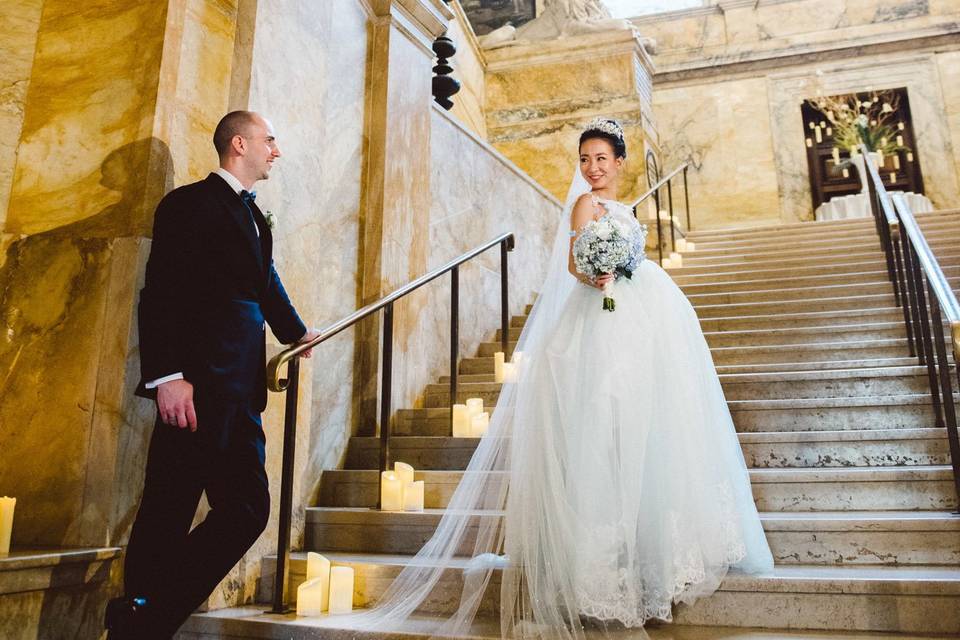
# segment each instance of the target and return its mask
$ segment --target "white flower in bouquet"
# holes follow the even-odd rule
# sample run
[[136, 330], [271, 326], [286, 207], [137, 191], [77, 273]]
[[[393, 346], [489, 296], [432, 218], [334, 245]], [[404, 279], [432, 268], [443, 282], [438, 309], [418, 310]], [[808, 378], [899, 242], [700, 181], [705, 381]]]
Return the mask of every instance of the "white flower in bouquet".
[[[590, 222], [582, 228], [574, 242], [573, 251], [574, 264], [578, 272], [590, 278], [596, 278], [602, 275], [614, 275], [614, 281], [624, 277], [629, 279], [645, 256], [644, 251], [646, 236], [646, 226], [631, 226], [608, 215]], [[612, 296], [613, 280], [604, 287], [603, 310], [615, 311], [615, 302]]]

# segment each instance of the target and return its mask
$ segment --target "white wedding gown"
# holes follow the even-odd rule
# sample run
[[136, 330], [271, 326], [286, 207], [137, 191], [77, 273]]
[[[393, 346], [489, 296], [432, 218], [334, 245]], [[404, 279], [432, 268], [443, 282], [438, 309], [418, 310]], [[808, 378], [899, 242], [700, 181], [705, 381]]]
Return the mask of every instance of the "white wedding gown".
[[[477, 616], [499, 615], [503, 637], [583, 638], [585, 620], [638, 628], [651, 618], [671, 621], [673, 602], [690, 602], [715, 590], [731, 565], [752, 573], [771, 571], [773, 563], [752, 496], [747, 470], [712, 358], [692, 306], [671, 279], [657, 264], [644, 259], [630, 279], [621, 279], [613, 287], [616, 311], [603, 311], [601, 291], [579, 283], [567, 272], [569, 213], [578, 194], [589, 190], [577, 172], [558, 228], [545, 281], [516, 348], [523, 353], [516, 383], [503, 385], [487, 434], [482, 438], [433, 536], [393, 582], [373, 611], [361, 614], [356, 625], [386, 632], [412, 616], [436, 616], [435, 636], [467, 636]], [[437, 587], [447, 594], [455, 574], [462, 590], [455, 612], [437, 605]], [[633, 226], [638, 224], [627, 206], [603, 200], [607, 212]]]
[[[567, 580], [579, 615], [638, 627], [651, 618], [670, 620], [672, 602], [689, 602], [716, 589], [731, 564], [752, 572], [769, 571], [774, 565], [753, 500], [747, 469], [712, 359], [693, 308], [672, 279], [651, 260], [643, 260], [631, 279], [620, 278], [613, 287], [616, 311], [603, 311], [600, 290], [578, 283], [567, 300], [537, 362], [529, 366], [529, 394], [537, 398], [536, 419], [520, 419], [512, 437], [531, 441], [513, 445], [526, 456], [512, 461], [513, 476], [507, 505], [506, 554], [511, 558], [526, 558], [546, 540], [562, 549], [558, 555], [566, 564], [554, 579]], [[631, 225], [638, 225], [629, 208], [614, 201], [601, 201], [609, 214]]]

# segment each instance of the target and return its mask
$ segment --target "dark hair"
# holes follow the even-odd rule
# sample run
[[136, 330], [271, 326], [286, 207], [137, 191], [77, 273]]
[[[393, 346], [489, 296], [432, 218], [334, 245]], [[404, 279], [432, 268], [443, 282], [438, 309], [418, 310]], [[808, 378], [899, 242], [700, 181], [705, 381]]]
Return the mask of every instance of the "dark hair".
[[[598, 129], [587, 129], [581, 135], [579, 141], [578, 149], [582, 146], [585, 141], [591, 139], [602, 139], [608, 141], [612, 147], [616, 158], [627, 158], [625, 141], [620, 136], [614, 135]], [[611, 119], [606, 121], [615, 124]]]
[[224, 156], [229, 149], [233, 138], [237, 135], [244, 135], [248, 126], [252, 124], [256, 113], [249, 111], [238, 110], [228, 113], [221, 119], [216, 128], [213, 137], [213, 144], [219, 156]]

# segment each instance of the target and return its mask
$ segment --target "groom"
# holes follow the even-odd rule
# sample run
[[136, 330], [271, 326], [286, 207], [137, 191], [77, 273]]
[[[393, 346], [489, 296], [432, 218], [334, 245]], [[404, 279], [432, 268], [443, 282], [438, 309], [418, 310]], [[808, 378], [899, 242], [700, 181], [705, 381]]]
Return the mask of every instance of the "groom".
[[[258, 538], [268, 522], [270, 501], [265, 467], [265, 439], [260, 416], [266, 405], [265, 360], [265, 322], [283, 344], [312, 340], [318, 333], [307, 329], [290, 302], [272, 262], [272, 233], [255, 201], [254, 183], [267, 178], [280, 153], [271, 123], [255, 112], [237, 111], [225, 115], [216, 128], [213, 140], [221, 166], [204, 180], [175, 189], [164, 197], [156, 211], [152, 245], [139, 307], [139, 325], [142, 381], [136, 393], [156, 400], [158, 413], [149, 449], [143, 495], [125, 559], [125, 597], [109, 602], [105, 621], [110, 640], [168, 640]], [[211, 508], [205, 520], [190, 530], [202, 492]]]

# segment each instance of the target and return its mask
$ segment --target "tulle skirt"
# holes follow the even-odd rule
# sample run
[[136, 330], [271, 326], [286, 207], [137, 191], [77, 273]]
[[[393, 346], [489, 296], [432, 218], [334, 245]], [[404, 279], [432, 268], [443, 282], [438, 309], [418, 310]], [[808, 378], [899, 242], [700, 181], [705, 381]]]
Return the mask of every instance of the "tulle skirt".
[[514, 568], [513, 582], [508, 576], [504, 601], [514, 599], [513, 623], [532, 619], [547, 626], [569, 624], [571, 615], [641, 627], [650, 618], [671, 621], [673, 602], [690, 602], [715, 590], [731, 565], [752, 573], [770, 571], [773, 563], [752, 496], [747, 469], [712, 359], [693, 308], [669, 276], [652, 261], [644, 261], [630, 280], [622, 279], [613, 286], [616, 311], [603, 311], [601, 291], [577, 284], [536, 361], [528, 367], [528, 393], [517, 403], [504, 546]]

